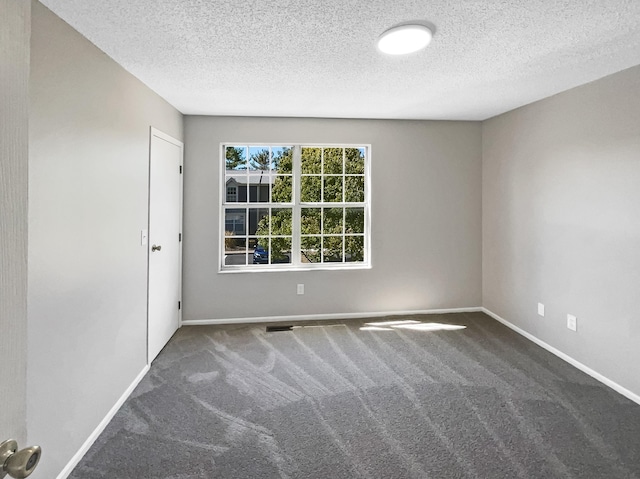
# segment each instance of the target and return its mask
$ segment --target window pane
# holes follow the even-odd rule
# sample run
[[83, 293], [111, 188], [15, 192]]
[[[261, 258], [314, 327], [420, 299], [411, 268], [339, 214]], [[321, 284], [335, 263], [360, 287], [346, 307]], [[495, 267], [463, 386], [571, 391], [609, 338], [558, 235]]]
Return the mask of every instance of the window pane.
[[301, 234], [321, 234], [321, 208], [301, 208]]
[[271, 218], [271, 235], [283, 235], [288, 236], [292, 234], [292, 209], [272, 209]]
[[261, 237], [259, 238], [249, 238], [249, 249], [251, 256], [251, 264], [269, 264], [269, 257], [268, 253], [269, 247], [269, 237]]
[[329, 176], [324, 178], [324, 202], [342, 202], [343, 200], [342, 194], [343, 186], [343, 176]]
[[345, 236], [345, 261], [350, 262], [360, 262], [364, 261], [364, 236]]
[[293, 147], [272, 147], [272, 169], [276, 172], [280, 174], [291, 174], [293, 170]]
[[278, 203], [290, 203], [292, 200], [292, 176], [276, 176], [275, 179], [272, 190], [272, 197], [271, 201]]
[[364, 233], [364, 208], [346, 208], [345, 213], [345, 233], [349, 234], [354, 233]]
[[302, 174], [321, 174], [321, 148], [315, 148], [303, 147], [301, 153], [301, 164]]
[[270, 179], [269, 175], [266, 175], [249, 175], [248, 178], [250, 184], [249, 187], [249, 202], [268, 202], [270, 197]]
[[321, 239], [319, 236], [313, 236], [311, 237], [303, 237], [301, 240], [301, 257], [300, 259], [302, 263], [320, 263]]
[[321, 202], [321, 177], [317, 176], [302, 176], [301, 181], [301, 202]]
[[291, 263], [291, 237], [282, 237], [278, 238], [271, 238], [271, 264]]
[[247, 263], [246, 238], [235, 238], [225, 233], [225, 252], [224, 265], [246, 265]]
[[234, 170], [247, 170], [247, 158], [246, 147], [231, 146], [227, 146], [225, 150], [226, 161], [225, 162], [225, 169], [229, 171]]
[[323, 234], [343, 234], [343, 208], [324, 208], [323, 229]]
[[345, 168], [347, 174], [364, 174], [365, 159], [364, 154], [364, 148], [346, 148], [345, 151]]
[[241, 202], [246, 201], [246, 193], [247, 175], [243, 172], [238, 172], [238, 174], [231, 175], [227, 174], [225, 178], [225, 187], [226, 191], [225, 202]]
[[241, 180], [245, 183], [244, 184], [238, 185], [238, 202], [247, 202], [247, 186], [246, 181], [247, 183], [247, 178], [246, 176]]
[[323, 260], [325, 262], [342, 262], [343, 248], [343, 238], [340, 236], [331, 236], [327, 237], [324, 237]]
[[226, 194], [225, 201], [229, 203], [234, 202], [238, 202], [238, 187], [234, 181], [233, 180], [229, 180], [225, 183], [227, 184], [226, 189]]
[[346, 182], [345, 199], [346, 202], [364, 202], [365, 198], [364, 189], [364, 176], [347, 176], [345, 179]]
[[225, 212], [225, 237], [229, 232], [230, 235], [241, 236], [246, 234], [246, 209], [226, 209]]
[[328, 174], [343, 174], [343, 148], [324, 148], [324, 169], [323, 173]]
[[269, 233], [269, 210], [266, 208], [249, 208], [249, 228], [248, 235], [262, 235], [267, 236]]
[[249, 159], [248, 163], [250, 171], [270, 170], [271, 164], [271, 157], [269, 147], [249, 147]]

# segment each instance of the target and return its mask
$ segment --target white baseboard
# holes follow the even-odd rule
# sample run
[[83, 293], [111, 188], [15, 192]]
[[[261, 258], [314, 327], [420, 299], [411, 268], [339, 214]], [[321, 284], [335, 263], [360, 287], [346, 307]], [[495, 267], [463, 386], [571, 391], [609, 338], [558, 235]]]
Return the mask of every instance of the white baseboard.
[[468, 307], [464, 308], [439, 309], [425, 310], [399, 311], [373, 312], [341, 313], [316, 314], [306, 315], [272, 316], [219, 319], [185, 320], [182, 321], [182, 326], [213, 325], [248, 323], [279, 322], [293, 322], [323, 320], [352, 319], [362, 319], [389, 316], [397, 316], [427, 314], [441, 314], [467, 312], [479, 312], [484, 310], [480, 307]]
[[121, 396], [92, 433], [68, 463], [62, 471], [58, 474], [57, 479], [66, 479], [73, 470], [88, 451], [99, 436], [104, 430], [120, 408], [149, 370], [150, 366], [146, 365]]
[[640, 405], [640, 395], [636, 394], [585, 365], [522, 329], [518, 327], [484, 307], [480, 309], [485, 313], [506, 326], [543, 348], [580, 370], [609, 387], [634, 402]]

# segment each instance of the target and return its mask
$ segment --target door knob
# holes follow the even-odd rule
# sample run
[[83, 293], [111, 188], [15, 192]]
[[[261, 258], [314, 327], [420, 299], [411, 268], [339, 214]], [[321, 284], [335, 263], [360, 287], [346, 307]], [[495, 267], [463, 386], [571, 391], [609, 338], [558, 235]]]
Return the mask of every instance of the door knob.
[[35, 469], [39, 462], [41, 454], [41, 448], [38, 446], [31, 446], [21, 450], [17, 451], [18, 446], [16, 440], [8, 440], [0, 443], [0, 462], [1, 466], [0, 473], [0, 479], [4, 478], [8, 474], [11, 478], [22, 479], [28, 477]]
[[153, 245], [151, 249], [153, 251], [151, 252], [160, 251], [161, 249], [161, 245]]

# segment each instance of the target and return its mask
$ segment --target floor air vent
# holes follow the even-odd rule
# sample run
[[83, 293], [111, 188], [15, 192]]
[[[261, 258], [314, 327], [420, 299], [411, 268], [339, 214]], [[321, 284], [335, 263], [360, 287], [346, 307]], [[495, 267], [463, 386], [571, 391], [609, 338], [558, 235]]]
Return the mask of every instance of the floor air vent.
[[273, 332], [288, 331], [292, 331], [293, 327], [292, 325], [285, 325], [283, 326], [267, 326], [266, 328], [266, 332]]

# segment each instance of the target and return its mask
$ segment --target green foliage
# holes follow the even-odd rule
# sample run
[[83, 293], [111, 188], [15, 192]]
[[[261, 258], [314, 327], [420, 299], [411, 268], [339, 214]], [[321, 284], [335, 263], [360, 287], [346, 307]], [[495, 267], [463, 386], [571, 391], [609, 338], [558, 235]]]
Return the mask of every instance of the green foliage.
[[301, 153], [301, 168], [302, 174], [320, 174], [321, 172], [322, 148], [315, 148], [303, 147]]
[[343, 197], [342, 193], [343, 189], [343, 176], [325, 176], [324, 179], [324, 202], [343, 202]]
[[[302, 163], [302, 174], [342, 174], [343, 172], [347, 174], [359, 174], [363, 175], [365, 171], [365, 165], [364, 150], [357, 148], [328, 148], [306, 147], [302, 149], [301, 157]], [[322, 166], [324, 162], [324, 169]]]
[[[270, 222], [270, 216], [268, 215], [260, 219], [256, 232], [257, 237], [258, 236], [265, 236], [265, 237], [269, 236], [270, 232], [269, 224]], [[268, 245], [263, 245], [261, 242], [261, 246], [267, 247], [266, 246]]]
[[290, 203], [292, 200], [292, 176], [277, 176], [274, 182], [272, 189], [272, 196], [271, 201], [277, 203]]
[[345, 179], [345, 202], [364, 202], [365, 198], [364, 183], [364, 176], [347, 176]]
[[[259, 221], [256, 234], [260, 236], [278, 235], [287, 236], [292, 235], [292, 209], [271, 209], [271, 215], [264, 217]], [[268, 169], [273, 165], [276, 173], [292, 174], [293, 152], [291, 148], [284, 148], [275, 154], [271, 161], [266, 149], [251, 157], [255, 166], [260, 169]], [[271, 195], [271, 202], [278, 203], [290, 203], [292, 199], [292, 176], [277, 176], [273, 184]], [[291, 250], [291, 238], [275, 238], [271, 237], [270, 257], [272, 262], [282, 262], [287, 256], [283, 253]], [[269, 248], [268, 243], [263, 246]]]
[[[364, 176], [365, 165], [363, 151], [357, 148], [325, 148], [303, 147], [301, 153], [301, 202], [319, 202], [364, 202]], [[330, 208], [310, 207], [301, 209], [301, 261], [313, 263], [320, 262], [342, 262], [344, 245], [344, 261], [364, 261], [364, 207], [341, 208]], [[291, 251], [292, 233], [292, 208], [273, 208], [270, 215], [260, 218], [256, 233], [262, 246], [269, 249], [272, 263], [287, 261]], [[273, 184], [271, 202], [276, 203], [291, 203], [293, 190], [292, 179], [293, 161], [292, 148], [276, 150], [274, 157], [270, 159], [268, 150], [262, 150], [251, 157], [250, 162], [254, 168], [265, 169], [272, 168], [277, 175]]]
[[271, 239], [270, 259], [272, 263], [277, 263], [290, 262], [287, 254], [291, 253], [291, 237], [275, 237]]
[[246, 163], [245, 152], [245, 148], [241, 147], [227, 147], [225, 152], [226, 160], [226, 166], [225, 166], [227, 170], [246, 170], [247, 166]]
[[[345, 194], [344, 201], [351, 202], [364, 202], [364, 178], [365, 164], [364, 151], [357, 148], [311, 148], [307, 147], [302, 149], [301, 202], [343, 202], [343, 190]], [[345, 179], [340, 176], [324, 176], [325, 175], [342, 175], [344, 162], [344, 171], [347, 175]], [[311, 175], [318, 175], [323, 172], [323, 176], [308, 176]]]
[[302, 237], [301, 242], [301, 251], [302, 249], [301, 261], [307, 263], [317, 263], [321, 261], [321, 237], [317, 236], [311, 236], [309, 237]]
[[263, 149], [255, 153], [251, 154], [249, 161], [249, 165], [251, 170], [270, 170], [271, 158], [269, 149]]
[[323, 150], [324, 154], [324, 174], [343, 174], [343, 148], [326, 148]]
[[291, 174], [293, 170], [293, 152], [292, 148], [283, 148], [282, 151], [278, 151], [274, 156], [273, 162], [275, 171], [279, 174]]
[[292, 209], [272, 209], [271, 218], [271, 235], [283, 235], [290, 236], [292, 233]]
[[365, 161], [363, 151], [357, 148], [345, 148], [345, 174], [364, 174], [365, 170]]
[[345, 236], [345, 260], [351, 262], [360, 262], [364, 260], [364, 236]]
[[342, 248], [343, 238], [340, 236], [328, 236], [323, 239], [324, 244], [323, 251], [323, 262], [342, 262]]
[[345, 208], [345, 233], [348, 234], [360, 233], [364, 233], [364, 208]]
[[321, 190], [322, 186], [321, 177], [317, 176], [309, 176], [303, 175], [301, 179], [301, 202], [321, 202], [322, 199], [321, 194]]
[[321, 234], [321, 208], [303, 208], [301, 211], [301, 230], [302, 234]]
[[323, 234], [343, 234], [343, 208], [324, 208], [323, 225]]

